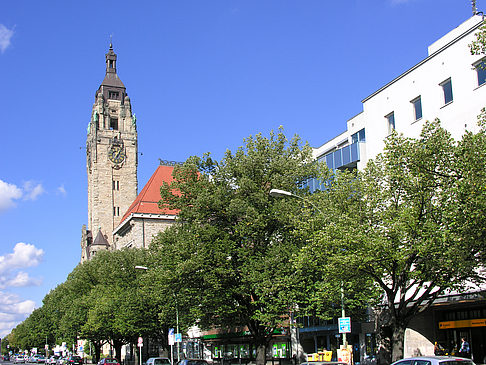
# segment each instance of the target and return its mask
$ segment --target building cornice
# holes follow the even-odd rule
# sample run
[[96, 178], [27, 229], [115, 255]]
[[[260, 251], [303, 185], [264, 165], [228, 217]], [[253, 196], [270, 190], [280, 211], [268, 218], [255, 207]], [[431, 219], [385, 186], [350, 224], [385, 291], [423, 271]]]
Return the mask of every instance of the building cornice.
[[479, 28], [485, 21], [481, 20], [473, 26], [437, 50], [411, 68], [406, 71], [382, 87], [361, 101], [364, 103], [390, 86], [407, 75], [433, 58], [460, 40]]

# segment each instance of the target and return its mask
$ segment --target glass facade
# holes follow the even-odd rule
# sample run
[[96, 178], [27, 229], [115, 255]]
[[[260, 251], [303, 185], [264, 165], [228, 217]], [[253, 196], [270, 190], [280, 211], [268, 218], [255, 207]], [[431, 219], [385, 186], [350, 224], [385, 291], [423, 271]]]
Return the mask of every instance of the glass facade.
[[[360, 159], [360, 154], [359, 149], [360, 143], [365, 143], [365, 130], [363, 129], [351, 136], [353, 143], [322, 156], [318, 157], [317, 161], [325, 162], [328, 168], [334, 171], [341, 169], [352, 168], [356, 168], [356, 164]], [[305, 186], [309, 188], [310, 192], [312, 192], [325, 189], [325, 182], [315, 179], [310, 179]]]
[[318, 162], [324, 160], [329, 169], [336, 170], [346, 166], [351, 163], [359, 161], [359, 142], [356, 142], [349, 145], [339, 149], [324, 156], [318, 158]]

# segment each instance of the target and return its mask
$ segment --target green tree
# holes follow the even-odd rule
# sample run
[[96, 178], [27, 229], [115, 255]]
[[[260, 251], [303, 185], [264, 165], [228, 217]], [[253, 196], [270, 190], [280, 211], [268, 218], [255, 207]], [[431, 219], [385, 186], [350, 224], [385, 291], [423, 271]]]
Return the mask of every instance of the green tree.
[[122, 344], [136, 343], [136, 338], [141, 335], [153, 338], [160, 335], [160, 327], [158, 319], [158, 307], [148, 294], [141, 291], [140, 273], [136, 271], [135, 266], [145, 264], [148, 259], [149, 251], [140, 249], [123, 250], [100, 252], [93, 259], [78, 265], [68, 276], [67, 280], [45, 296], [42, 307], [36, 310], [23, 322], [14, 329], [10, 337], [13, 346], [21, 348], [43, 347], [46, 339], [51, 346], [63, 342], [74, 345], [78, 338], [88, 339], [94, 347], [95, 354], [94, 359], [99, 360], [101, 347], [108, 340], [115, 349], [116, 357], [120, 360]]
[[[468, 186], [458, 171], [458, 158], [464, 153], [457, 150], [457, 144], [436, 120], [426, 123], [419, 139], [405, 138], [394, 134], [387, 139], [385, 151], [354, 177], [344, 174], [329, 181], [328, 189], [314, 196], [314, 203], [322, 207], [324, 218], [317, 237], [301, 251], [300, 262], [319, 256], [321, 266], [316, 265], [323, 282], [344, 278], [349, 283], [356, 283], [355, 278], [368, 279], [370, 289], [379, 287], [383, 295], [378, 332], [381, 352], [379, 358], [380, 363], [389, 363], [403, 356], [404, 331], [412, 318], [430, 306], [437, 297], [450, 291], [464, 289], [468, 282], [481, 280], [476, 271], [479, 266], [479, 244], [472, 239], [464, 240], [464, 223], [454, 218], [460, 199], [460, 194], [464, 192], [463, 201], [467, 201], [473, 194], [480, 194], [484, 200], [484, 193], [477, 188]], [[473, 148], [473, 144], [463, 141], [464, 148]]]
[[257, 364], [264, 364], [266, 348], [276, 329], [282, 326], [296, 300], [296, 291], [289, 290], [298, 284], [290, 259], [300, 246], [291, 233], [297, 222], [294, 218], [300, 208], [299, 203], [269, 197], [269, 189], [276, 188], [306, 194], [305, 184], [310, 178], [322, 176], [317, 164], [312, 162], [311, 149], [296, 137], [289, 141], [280, 130], [266, 138], [259, 134], [245, 139], [245, 146], [239, 148], [234, 154], [229, 150], [219, 163], [206, 154], [202, 158], [192, 157], [182, 166], [174, 169], [174, 180], [171, 185], [165, 184], [161, 189], [161, 206], [180, 210], [178, 223], [168, 230], [160, 234], [153, 244], [153, 250], [158, 251], [161, 257], [161, 265], [172, 265], [172, 271], [176, 273], [172, 281], [179, 303], [193, 303], [190, 307], [181, 306], [181, 310], [190, 312], [187, 317], [197, 318], [199, 327], [206, 328], [234, 329], [243, 326], [248, 328], [257, 351]]

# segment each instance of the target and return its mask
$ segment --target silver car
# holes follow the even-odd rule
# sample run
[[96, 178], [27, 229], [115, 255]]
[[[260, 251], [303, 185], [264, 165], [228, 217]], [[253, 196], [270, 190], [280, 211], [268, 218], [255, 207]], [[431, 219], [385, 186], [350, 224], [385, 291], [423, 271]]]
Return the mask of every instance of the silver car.
[[25, 357], [23, 355], [19, 355], [14, 357], [13, 362], [14, 364], [21, 363], [25, 363], [26, 361], [25, 362]]
[[403, 359], [395, 362], [391, 365], [475, 365], [473, 361], [470, 359], [453, 356], [422, 356], [420, 357], [415, 357]]

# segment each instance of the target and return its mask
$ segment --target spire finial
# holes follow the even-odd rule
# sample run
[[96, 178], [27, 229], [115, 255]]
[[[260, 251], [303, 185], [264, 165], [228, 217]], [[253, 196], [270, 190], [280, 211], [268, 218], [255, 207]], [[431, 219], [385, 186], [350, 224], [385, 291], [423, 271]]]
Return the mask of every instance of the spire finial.
[[109, 47], [111, 51], [113, 49], [112, 40], [112, 34], [110, 34], [110, 44]]
[[472, 5], [472, 12], [473, 16], [477, 14], [476, 0], [473, 0], [471, 1]]

